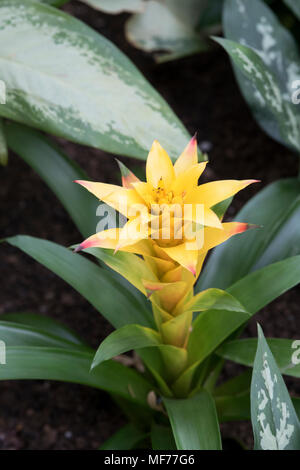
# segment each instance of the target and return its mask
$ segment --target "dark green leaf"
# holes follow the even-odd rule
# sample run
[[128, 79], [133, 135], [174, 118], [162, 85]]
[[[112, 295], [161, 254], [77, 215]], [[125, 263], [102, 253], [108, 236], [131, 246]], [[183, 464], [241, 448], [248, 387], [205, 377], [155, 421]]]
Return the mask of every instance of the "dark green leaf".
[[90, 373], [90, 367], [93, 357], [93, 353], [83, 351], [80, 349], [73, 349], [46, 347], [22, 346], [8, 346], [6, 348], [6, 362], [5, 366], [1, 366], [0, 373], [0, 380], [38, 379], [49, 380], [57, 380], [67, 382], [73, 382], [101, 389], [113, 393], [117, 394], [127, 399], [135, 401], [146, 406], [146, 401], [147, 395], [152, 387], [140, 374], [114, 361], [107, 361]]
[[162, 342], [159, 334], [157, 331], [137, 325], [126, 325], [113, 332], [107, 337], [104, 340], [100, 345], [93, 360], [92, 369], [101, 363], [118, 355], [131, 350], [156, 346]]
[[227, 291], [240, 301], [251, 314], [255, 313], [285, 292], [295, 286], [300, 282], [300, 254], [270, 265], [249, 274], [231, 286]]
[[178, 450], [221, 450], [221, 442], [219, 426], [214, 401], [208, 392], [204, 390], [191, 398], [185, 399], [164, 399], [165, 404], [171, 424], [176, 444]]
[[[298, 377], [300, 378], [300, 360], [298, 361], [296, 357], [297, 350], [293, 349], [294, 340], [269, 338], [268, 337], [267, 342], [276, 361], [280, 369], [281, 373], [291, 376]], [[257, 348], [257, 338], [250, 338], [248, 339], [236, 340], [225, 343], [217, 350], [217, 354], [225, 358], [244, 365], [253, 367], [253, 365]], [[300, 351], [300, 341], [299, 343], [298, 351]], [[296, 360], [292, 360], [294, 356]]]
[[10, 322], [31, 327], [36, 328], [44, 332], [52, 335], [57, 336], [62, 339], [78, 345], [86, 346], [86, 345], [77, 334], [67, 327], [58, 322], [52, 318], [43, 315], [26, 312], [18, 312], [16, 313], [0, 314], [0, 321]]
[[144, 326], [152, 327], [153, 323], [152, 315], [150, 310], [146, 310], [144, 306], [138, 302], [137, 298], [123, 286], [119, 284], [108, 270], [105, 270], [78, 254], [76, 254], [65, 248], [52, 242], [28, 236], [20, 236], [11, 237], [6, 240], [10, 244], [17, 247], [58, 275], [67, 282], [82, 295], [109, 321], [117, 328], [127, 324], [136, 323], [140, 324]]
[[160, 425], [153, 423], [151, 429], [151, 435], [152, 449], [155, 450], [176, 450], [176, 446], [171, 428], [166, 426]]

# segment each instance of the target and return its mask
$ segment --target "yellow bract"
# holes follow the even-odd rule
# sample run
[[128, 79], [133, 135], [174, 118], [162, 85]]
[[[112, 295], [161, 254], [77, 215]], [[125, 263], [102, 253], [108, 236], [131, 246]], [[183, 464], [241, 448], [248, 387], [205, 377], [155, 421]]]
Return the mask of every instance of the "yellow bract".
[[231, 180], [211, 182], [198, 186], [198, 181], [208, 162], [198, 163], [197, 139], [193, 137], [174, 165], [167, 153], [158, 142], [154, 141], [148, 156], [146, 167], [146, 182], [141, 181], [120, 163], [122, 174], [122, 187], [101, 183], [95, 183], [87, 181], [76, 181], [97, 197], [127, 217], [127, 223], [121, 228], [109, 229], [93, 235], [83, 242], [78, 249], [93, 247], [108, 248], [141, 255], [145, 264], [145, 272], [152, 272], [148, 279], [142, 279], [142, 291], [150, 298], [157, 327], [166, 343], [184, 348], [187, 343], [192, 317], [191, 311], [185, 312], [185, 305], [193, 296], [193, 286], [200, 273], [207, 251], [233, 236], [250, 228], [248, 224], [235, 222], [223, 223], [213, 210], [214, 205], [227, 199], [257, 180], [247, 180], [239, 181]]

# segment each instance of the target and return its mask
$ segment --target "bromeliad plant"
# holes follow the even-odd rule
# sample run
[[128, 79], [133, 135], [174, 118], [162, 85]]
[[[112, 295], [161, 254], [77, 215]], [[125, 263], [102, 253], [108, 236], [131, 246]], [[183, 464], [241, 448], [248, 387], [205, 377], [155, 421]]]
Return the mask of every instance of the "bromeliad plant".
[[[101, 345], [94, 359], [93, 366], [116, 355], [132, 349], [158, 348], [162, 356], [161, 373], [150, 356], [147, 364], [161, 386], [161, 392], [168, 396], [186, 397], [195, 388], [201, 387], [207, 371], [193, 384], [195, 372], [200, 362], [192, 345], [193, 341], [191, 333], [197, 328], [197, 322], [193, 320], [193, 314], [212, 308], [217, 312], [229, 306], [235, 313], [235, 320], [242, 325], [247, 317], [245, 309], [232, 296], [218, 289], [209, 289], [193, 296], [193, 287], [201, 271], [202, 265], [209, 250], [236, 234], [246, 231], [250, 226], [246, 223], [233, 222], [223, 223], [212, 208], [230, 198], [236, 193], [256, 180], [237, 181], [233, 180], [216, 181], [198, 186], [198, 181], [208, 162], [198, 163], [197, 143], [195, 136], [174, 164], [164, 149], [155, 140], [148, 155], [146, 173], [147, 182], [142, 182], [123, 166], [123, 187], [87, 181], [75, 181], [87, 189], [99, 199], [121, 212], [129, 221], [121, 228], [111, 228], [91, 236], [77, 247], [76, 251], [84, 249], [97, 256], [96, 248], [112, 249], [110, 260], [104, 260], [108, 265], [126, 278], [151, 301], [156, 330], [137, 325], [126, 325], [108, 337]], [[124, 252], [121, 267], [115, 254], [120, 251]], [[214, 332], [207, 332], [208, 336]]]
[[[238, 339], [239, 334], [246, 323], [257, 311], [300, 281], [299, 255], [252, 269], [249, 262], [253, 255], [271, 258], [272, 241], [264, 247], [258, 236], [250, 245], [246, 238], [250, 234], [261, 233], [266, 229], [252, 230], [247, 222], [221, 222], [232, 195], [254, 181], [218, 181], [197, 186], [198, 179], [207, 162], [197, 163], [196, 142], [194, 138], [173, 166], [165, 151], [155, 141], [147, 161], [147, 183], [141, 182], [123, 166], [122, 187], [89, 182], [81, 170], [36, 132], [15, 124], [4, 127], [9, 143], [44, 178], [60, 199], [83, 234], [92, 231], [97, 200], [70, 181], [76, 180], [108, 204], [123, 211], [127, 201], [129, 219], [124, 227], [105, 230], [86, 239], [75, 251], [85, 250], [113, 270], [105, 269], [80, 255], [49, 241], [26, 236], [18, 236], [7, 239], [8, 243], [19, 248], [60, 276], [77, 290], [114, 325], [116, 331], [106, 338], [96, 353], [73, 332], [49, 318], [29, 313], [14, 313], [2, 315], [0, 321], [0, 337], [6, 344], [6, 365], [0, 368], [0, 379], [48, 379], [76, 382], [108, 391], [128, 417], [129, 423], [103, 445], [102, 449], [130, 449], [137, 446], [158, 449], [221, 449], [219, 422], [252, 418], [256, 449], [299, 449], [299, 399], [290, 399], [279, 372], [296, 377], [300, 376], [299, 362], [291, 360], [299, 355], [292, 340], [272, 339], [265, 340], [260, 330], [258, 339]], [[281, 186], [272, 185], [257, 196], [246, 207], [249, 221], [256, 215], [258, 202], [264, 208], [267, 227], [272, 223], [271, 200], [278, 209], [277, 198], [284, 193]], [[248, 366], [244, 373], [220, 385], [216, 385], [225, 358]], [[207, 250], [236, 234], [231, 243], [238, 246], [240, 254], [232, 253], [232, 245], [221, 244], [222, 251], [209, 259], [211, 277], [201, 274], [195, 286]], [[230, 286], [224, 290], [214, 288], [200, 288], [201, 284], [220, 284], [221, 278], [211, 281], [215, 271]], [[278, 248], [277, 232], [281, 233], [285, 222], [279, 218], [272, 236]], [[170, 235], [166, 239], [161, 229], [171, 213]], [[140, 359], [124, 359], [123, 353], [134, 349]], [[287, 208], [294, 201], [290, 190], [297, 181], [288, 183], [290, 200], [283, 198]], [[129, 213], [133, 203], [147, 207], [145, 211]], [[60, 169], [60, 186], [57, 185], [57, 165]], [[236, 274], [235, 262], [240, 266], [240, 275]], [[128, 362], [137, 366], [137, 370], [127, 367]], [[193, 207], [185, 213], [184, 203]], [[175, 214], [176, 204], [184, 210]], [[202, 211], [194, 210], [197, 204], [201, 205]], [[162, 211], [157, 212], [158, 203], [162, 204]], [[248, 257], [248, 265], [240, 265]], [[254, 372], [251, 385], [251, 366]], [[128, 279], [127, 284], [119, 274]], [[232, 281], [234, 273], [238, 282]]]
[[[147, 182], [141, 182], [123, 166], [123, 187], [88, 182], [85, 173], [36, 131], [11, 122], [0, 121], [0, 160], [7, 161], [7, 146], [23, 158], [45, 181], [63, 204], [86, 241], [76, 248], [97, 257], [99, 264], [54, 243], [22, 235], [8, 238], [7, 243], [19, 248], [60, 276], [84, 296], [117, 330], [100, 345], [98, 352], [94, 351], [73, 332], [49, 318], [29, 313], [12, 313], [0, 316], [0, 339], [6, 342], [6, 365], [0, 367], [0, 379], [51, 379], [80, 383], [108, 391], [131, 421], [102, 447], [112, 449], [126, 449], [138, 446], [168, 449], [220, 449], [221, 445], [218, 421], [250, 419], [250, 394], [252, 399], [251, 413], [257, 448], [299, 448], [299, 424], [293, 405], [299, 415], [299, 399], [291, 402], [279, 373], [300, 377], [299, 363], [292, 360], [295, 344], [292, 340], [268, 339], [266, 343], [260, 330], [258, 339], [237, 339], [247, 320], [264, 306], [300, 281], [299, 245], [300, 181], [296, 179], [276, 182], [263, 190], [249, 202], [236, 218], [242, 222], [223, 223], [222, 218], [235, 193], [254, 180], [217, 182], [198, 186], [198, 179], [207, 162], [198, 163], [196, 143], [194, 138], [174, 165], [157, 142], [152, 148], [147, 163]], [[0, 6], [0, 78], [6, 85], [6, 103], [0, 106], [1, 116], [77, 142], [117, 154], [144, 158], [155, 135], [173, 158], [188, 139], [188, 132], [166, 103], [125, 56], [105, 38], [71, 16], [43, 3], [61, 5], [66, 1], [2, 0]], [[128, 216], [127, 225], [89, 236], [95, 231], [97, 200], [72, 182], [76, 179], [102, 200]], [[232, 380], [215, 386], [225, 358], [255, 369], [250, 391], [251, 368]], [[138, 353], [138, 371], [121, 363], [110, 359], [132, 349]], [[48, 56], [40, 58], [41, 38]], [[202, 269], [207, 252], [214, 247], [214, 252]], [[282, 123], [291, 131], [291, 119], [281, 119]], [[258, 230], [249, 230], [254, 224], [265, 227]], [[284, 104], [282, 117], [291, 109]], [[92, 1], [103, 6], [106, 2]], [[112, 269], [103, 268], [104, 263]]]

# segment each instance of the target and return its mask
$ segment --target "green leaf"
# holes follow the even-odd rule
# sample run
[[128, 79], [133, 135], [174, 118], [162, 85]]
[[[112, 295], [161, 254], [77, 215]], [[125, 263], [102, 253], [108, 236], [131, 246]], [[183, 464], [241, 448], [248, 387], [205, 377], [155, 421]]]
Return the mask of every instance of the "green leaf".
[[63, 325], [52, 318], [43, 315], [26, 312], [19, 312], [15, 313], [0, 314], [0, 320], [4, 322], [12, 322], [16, 324], [23, 325], [29, 327], [33, 327], [34, 329], [38, 329], [48, 334], [59, 337], [59, 338], [77, 345], [87, 346], [85, 342], [74, 332], [70, 329], [64, 325]]
[[30, 325], [14, 323], [13, 321], [0, 321], [0, 335], [1, 341], [4, 341], [6, 345], [23, 346], [56, 347], [71, 349], [69, 348], [76, 347], [76, 349], [91, 352], [91, 348], [83, 344], [74, 343], [58, 336], [43, 329]]
[[259, 225], [262, 228], [255, 230], [250, 230], [243, 234], [235, 236], [215, 249], [209, 259], [201, 275], [196, 288], [197, 291], [213, 287], [225, 289], [251, 272], [270, 264], [300, 253], [300, 183], [298, 179], [286, 179], [270, 184], [249, 201], [237, 215], [236, 220], [243, 222], [247, 222]]
[[151, 437], [152, 449], [155, 450], [176, 450], [176, 446], [171, 428], [166, 426], [160, 425], [153, 423], [151, 429]]
[[299, 0], [284, 0], [284, 2], [293, 12], [300, 21], [300, 5], [298, 1]]
[[81, 2], [86, 4], [96, 9], [104, 12], [110, 14], [118, 14], [124, 12], [130, 12], [132, 13], [144, 10], [143, 9], [145, 4], [144, 0], [85, 0], [80, 0]]
[[178, 450], [221, 450], [221, 442], [219, 426], [214, 401], [208, 392], [204, 390], [191, 398], [178, 400], [174, 399], [164, 399], [164, 401], [171, 424], [176, 444]]
[[23, 251], [55, 273], [67, 282], [82, 295], [109, 321], [117, 328], [127, 324], [136, 323], [149, 327], [153, 327], [153, 318], [150, 310], [146, 310], [143, 304], [140, 303], [137, 298], [117, 281], [108, 270], [101, 268], [92, 262], [80, 255], [76, 254], [65, 248], [52, 242], [28, 236], [22, 236], [20, 235], [6, 239], [7, 242]]
[[[272, 74], [276, 82], [274, 90], [282, 100], [282, 104], [286, 107], [286, 123], [284, 123], [270, 102], [267, 95], [271, 96], [270, 89], [261, 89], [256, 80], [251, 57], [249, 56], [242, 69], [230, 52], [235, 64], [234, 69], [241, 91], [249, 105], [252, 112], [259, 125], [273, 138], [299, 151], [299, 129], [300, 107], [291, 103], [293, 92], [293, 81], [299, 79], [300, 69], [300, 59], [298, 47], [291, 33], [281, 25], [275, 14], [263, 1], [257, 0], [250, 1], [242, 0], [225, 0], [223, 15], [223, 25], [226, 38], [252, 48], [262, 60], [267, 74]], [[249, 72], [245, 74], [245, 69]]]
[[[296, 340], [268, 338], [267, 343], [280, 369], [281, 373], [300, 378], [300, 361], [293, 361], [293, 357], [296, 356], [296, 352], [293, 346]], [[257, 346], [257, 339], [253, 338], [236, 340], [225, 343], [217, 350], [217, 354], [225, 358], [244, 365], [253, 367]], [[300, 351], [300, 341], [298, 350]]]
[[0, 380], [29, 379], [36, 379], [57, 380], [78, 383], [102, 389], [143, 405], [147, 407], [146, 400], [147, 394], [151, 389], [151, 385], [137, 372], [114, 361], [108, 361], [98, 367], [96, 371], [90, 371], [90, 365], [93, 359], [94, 351], [83, 343], [79, 343], [76, 334], [70, 335], [70, 330], [49, 318], [40, 321], [32, 315], [24, 313], [3, 315], [3, 317], [14, 319], [14, 321], [0, 321], [0, 337], [6, 346], [6, 364], [1, 367], [0, 374]]
[[137, 325], [126, 325], [110, 334], [100, 345], [93, 360], [92, 369], [104, 361], [134, 349], [145, 348], [158, 345], [162, 342], [159, 333], [154, 330]]
[[199, 315], [193, 323], [192, 331], [190, 335], [187, 349], [188, 349], [189, 366], [177, 380], [173, 386], [176, 393], [183, 397], [188, 392], [191, 385], [194, 374], [199, 365], [230, 335], [236, 330], [250, 319], [250, 315], [245, 311], [207, 310]]
[[167, 104], [145, 79], [128, 58], [109, 41], [75, 18], [50, 6], [30, 0], [2, 0], [0, 6], [0, 77], [6, 83], [7, 93], [6, 105], [0, 105], [0, 115], [76, 142], [92, 146], [110, 152], [144, 159], [147, 154], [154, 139], [158, 139], [172, 157], [177, 157], [185, 146], [190, 137], [186, 130]]
[[251, 314], [255, 313], [288, 290], [297, 285], [300, 281], [300, 255], [288, 258], [285, 260], [272, 264], [252, 273], [249, 274], [231, 286], [228, 290], [228, 292], [240, 301]]
[[255, 450], [300, 450], [300, 424], [288, 392], [279, 370], [266, 341], [259, 325], [258, 326], [258, 345], [253, 370], [253, 374], [251, 386], [251, 419], [253, 428], [255, 445]]
[[[5, 166], [7, 165], [8, 159], [8, 152], [6, 139], [3, 128], [3, 121], [4, 120], [0, 119], [0, 165]], [[1, 107], [1, 103], [0, 105]]]
[[221, 396], [235, 395], [249, 390], [251, 382], [252, 370], [247, 368], [245, 371], [231, 379], [230, 379], [223, 383], [213, 390], [214, 397]]
[[102, 444], [99, 450], [130, 450], [135, 448], [138, 443], [144, 439], [148, 434], [144, 433], [131, 423], [124, 426], [120, 429], [111, 437]]
[[233, 396], [219, 396], [215, 397], [215, 403], [217, 411], [219, 421], [222, 422], [239, 421], [248, 420], [250, 417], [250, 395], [248, 390], [244, 392]]
[[93, 353], [86, 352], [79, 349], [72, 349], [47, 347], [21, 346], [6, 346], [6, 365], [1, 367], [0, 380], [38, 379], [47, 380], [56, 380], [77, 383], [97, 388], [113, 393], [117, 394], [127, 399], [147, 406], [146, 398], [152, 387], [140, 374], [114, 361], [108, 361], [102, 364], [94, 371], [90, 372], [90, 367], [93, 357]]
[[196, 23], [205, 7], [206, 2], [202, 0], [186, 0], [183, 2], [180, 0], [165, 0], [161, 1], [151, 0], [146, 3], [143, 11], [132, 16], [126, 23], [126, 34], [127, 38], [134, 46], [149, 52], [158, 51], [165, 51], [156, 54], [155, 58], [158, 62], [162, 62], [179, 58], [205, 50], [208, 47], [204, 40], [195, 30]]
[[225, 291], [218, 289], [211, 288], [201, 292], [193, 296], [191, 300], [185, 304], [185, 310], [188, 311], [198, 312], [210, 309], [219, 310], [226, 310], [235, 311], [239, 312], [244, 311], [244, 307], [233, 296], [229, 294]]
[[47, 139], [36, 131], [24, 126], [13, 123], [8, 123], [5, 127], [5, 133], [10, 149], [16, 153], [29, 165], [34, 169], [50, 188], [61, 202], [67, 211], [77, 227], [84, 237], [88, 237], [96, 231], [97, 220], [96, 213], [99, 202], [89, 191], [84, 191], [73, 181], [77, 179], [87, 179], [86, 175], [78, 166]]
[[[250, 393], [250, 391], [246, 391], [232, 396], [219, 396], [215, 397], [215, 402], [218, 415], [219, 422], [240, 421], [251, 420]], [[292, 402], [297, 414], [298, 418], [300, 418], [300, 398], [292, 398]]]
[[[251, 82], [255, 88], [260, 101], [264, 100], [264, 109], [266, 108], [272, 117], [276, 125], [279, 131], [280, 138], [276, 139], [299, 152], [300, 150], [300, 142], [299, 121], [294, 109], [295, 105], [289, 101], [285, 100], [282, 96], [278, 79], [270, 69], [265, 64], [257, 52], [250, 48], [230, 40], [218, 38], [214, 38], [219, 44], [223, 46], [230, 56], [233, 62]], [[268, 123], [267, 130], [272, 126]]]

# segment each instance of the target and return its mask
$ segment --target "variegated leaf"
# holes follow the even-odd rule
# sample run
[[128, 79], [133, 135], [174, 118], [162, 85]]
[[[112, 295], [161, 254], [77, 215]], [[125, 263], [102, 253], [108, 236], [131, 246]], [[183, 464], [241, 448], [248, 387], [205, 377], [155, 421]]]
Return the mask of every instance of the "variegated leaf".
[[[300, 107], [293, 98], [296, 92], [295, 87], [300, 77], [300, 57], [297, 45], [292, 35], [281, 24], [270, 8], [262, 0], [226, 0], [224, 6], [223, 25], [226, 38], [239, 43], [240, 45], [250, 47], [261, 60], [265, 67], [265, 74], [272, 76], [276, 83], [272, 86], [276, 94], [280, 94], [284, 115], [282, 121], [270, 103], [266, 91], [257, 86], [255, 70], [257, 67], [252, 58], [245, 50], [244, 64], [239, 64], [228, 50], [233, 60], [236, 77], [242, 93], [259, 125], [273, 138], [296, 150], [300, 150], [299, 135]], [[250, 72], [245, 74], [246, 67]], [[282, 125], [286, 120], [286, 126]]]
[[76, 19], [52, 7], [30, 0], [2, 0], [0, 4], [0, 78], [6, 83], [7, 93], [6, 105], [0, 105], [0, 115], [16, 120], [77, 142], [101, 148], [107, 151], [139, 158], [145, 158], [153, 140], [157, 138], [173, 157], [177, 156], [185, 145], [189, 137], [188, 133], [166, 103], [134, 66], [112, 43]]
[[262, 330], [258, 324], [258, 344], [254, 366], [251, 387], [251, 417], [254, 434], [255, 445], [255, 449], [260, 450], [300, 450], [300, 424], [288, 392], [277, 365], [265, 339]]

